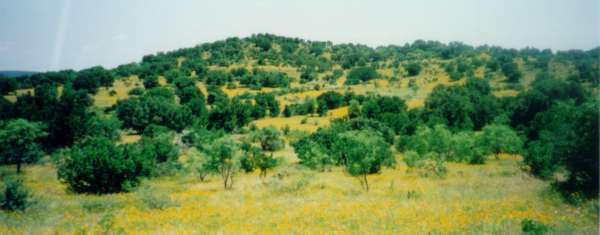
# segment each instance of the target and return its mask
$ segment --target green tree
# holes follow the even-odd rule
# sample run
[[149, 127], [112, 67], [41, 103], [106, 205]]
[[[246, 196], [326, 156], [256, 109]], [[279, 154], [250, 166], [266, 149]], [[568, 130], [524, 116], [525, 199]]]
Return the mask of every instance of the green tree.
[[159, 81], [159, 77], [156, 75], [152, 75], [142, 78], [145, 89], [149, 89], [153, 88], [158, 87], [160, 86]]
[[18, 84], [16, 80], [16, 78], [9, 77], [5, 77], [1, 75], [0, 76], [0, 94], [4, 95], [17, 89], [18, 88]]
[[[257, 142], [258, 142], [262, 150], [258, 149], [250, 148], [248, 152], [250, 153], [252, 157], [253, 165], [260, 169], [261, 173], [260, 174], [261, 177], [265, 177], [268, 169], [270, 169], [276, 166], [278, 162], [273, 156], [273, 152], [280, 149], [284, 148], [284, 143], [282, 139], [279, 131], [273, 127], [267, 127], [255, 131], [252, 135], [252, 139]], [[264, 154], [262, 151], [269, 151], [271, 155]]]
[[346, 83], [348, 85], [353, 85], [362, 82], [377, 78], [379, 76], [377, 72], [372, 68], [368, 67], [356, 67], [358, 68], [354, 68], [348, 73]]
[[170, 133], [166, 132], [165, 133], [161, 133], [154, 136], [150, 136], [144, 135], [139, 142], [135, 144], [140, 147], [141, 154], [147, 158], [153, 160], [157, 163], [162, 163], [170, 161], [176, 161], [179, 154], [179, 150], [176, 145], [173, 144], [173, 137]]
[[286, 104], [282, 113], [283, 113], [284, 117], [290, 117], [294, 114], [293, 113], [291, 106], [290, 106]]
[[153, 160], [147, 158], [131, 145], [125, 145], [117, 146], [109, 139], [105, 137], [91, 137], [83, 140], [71, 148], [70, 152], [63, 161], [59, 163], [58, 172], [58, 178], [62, 181], [68, 184], [71, 190], [78, 193], [93, 193], [98, 194], [119, 192], [136, 185], [139, 181], [139, 177], [149, 175], [152, 170], [153, 164]]
[[321, 170], [326, 170], [330, 166], [335, 164], [335, 161], [331, 157], [327, 155], [325, 150], [317, 143], [310, 139], [311, 138], [306, 137], [301, 139], [297, 141], [292, 144], [296, 153], [302, 164], [312, 169]]
[[278, 116], [280, 112], [279, 103], [276, 99], [274, 94], [272, 93], [265, 93], [261, 92], [255, 95], [255, 105], [261, 107], [265, 110], [269, 110], [269, 116], [274, 117]]
[[321, 117], [326, 116], [329, 110], [329, 109], [326, 103], [322, 102], [318, 102], [317, 111], [317, 112]]
[[497, 158], [499, 153], [508, 153], [515, 154], [520, 152], [523, 146], [523, 142], [519, 135], [516, 132], [506, 125], [491, 124], [484, 127], [481, 134], [478, 138], [478, 146], [484, 149], [487, 154], [495, 154]]
[[73, 81], [73, 88], [77, 90], [83, 89], [90, 93], [96, 93], [97, 88], [101, 86], [106, 86], [104, 87], [112, 86], [114, 79], [114, 74], [110, 71], [105, 69], [101, 66], [97, 66], [82, 70], [78, 72], [76, 77]]
[[191, 100], [198, 99], [205, 100], [205, 98], [202, 92], [200, 92], [196, 86], [188, 86], [177, 90], [177, 94], [180, 100], [180, 103], [183, 104], [190, 102]]
[[420, 73], [422, 68], [420, 64], [418, 63], [409, 63], [404, 66], [406, 71], [407, 71], [409, 77], [410, 76], [416, 76]]
[[502, 66], [502, 71], [507, 78], [509, 82], [514, 83], [518, 82], [521, 78], [522, 77], [522, 73], [519, 70], [517, 64], [511, 61], [507, 62], [505, 62]]
[[217, 86], [208, 86], [207, 89], [208, 94], [207, 99], [207, 104], [211, 105], [213, 104], [217, 104], [225, 100], [227, 100], [227, 95]]
[[558, 182], [559, 189], [568, 197], [574, 192], [580, 192], [587, 197], [598, 197], [598, 169], [599, 157], [597, 145], [598, 141], [598, 106], [597, 101], [590, 101], [577, 105], [572, 101], [558, 102], [545, 112], [537, 114], [531, 128], [537, 129], [539, 134], [537, 138], [527, 144], [528, 152], [524, 160], [527, 165], [531, 167], [532, 173], [543, 178], [550, 178], [555, 171], [561, 167], [567, 168], [569, 174], [567, 180], [563, 182]]
[[419, 126], [414, 136], [411, 136], [409, 142], [408, 140], [407, 148], [416, 152], [420, 155], [424, 155], [430, 152], [435, 152], [445, 157], [449, 156], [451, 152], [452, 138], [452, 133], [442, 125], [437, 125], [431, 128], [424, 126]]
[[264, 152], [257, 148], [252, 148], [251, 150], [253, 162], [254, 166], [260, 170], [260, 172], [259, 177], [264, 178], [265, 178], [268, 170], [273, 168], [278, 165], [278, 161], [277, 159], [273, 157], [273, 152], [270, 153], [270, 155], [265, 154]]
[[194, 173], [199, 178], [201, 182], [203, 182], [210, 172], [210, 168], [209, 170], [207, 163], [209, 159], [195, 148], [193, 148], [188, 151], [187, 156], [188, 156], [186, 164], [187, 169]]
[[85, 125], [86, 127], [80, 134], [79, 132], [77, 139], [82, 139], [88, 136], [103, 136], [112, 140], [117, 140], [120, 136], [120, 130], [122, 122], [113, 116], [107, 117], [102, 117], [100, 113], [95, 113], [87, 120]]
[[319, 103], [323, 103], [329, 109], [334, 109], [340, 107], [345, 104], [344, 103], [344, 96], [337, 92], [331, 91], [327, 91], [317, 97], [317, 102]]
[[204, 152], [208, 158], [206, 166], [209, 171], [213, 173], [220, 174], [223, 180], [223, 184], [225, 189], [231, 189], [233, 185], [233, 177], [239, 168], [238, 163], [239, 163], [238, 159], [239, 157], [238, 148], [234, 142], [230, 139], [226, 138], [222, 138], [215, 141], [209, 146], [206, 147]]
[[16, 119], [7, 122], [0, 130], [0, 155], [3, 163], [16, 164], [16, 169], [17, 173], [21, 173], [21, 165], [24, 163], [32, 163], [37, 161], [41, 157], [43, 153], [38, 142], [39, 139], [48, 135], [44, 130], [45, 128], [42, 124], [21, 119]]
[[358, 177], [361, 183], [361, 186], [367, 191], [369, 191], [369, 184], [367, 175], [373, 173], [378, 172], [382, 166], [392, 166], [395, 164], [395, 160], [390, 150], [388, 145], [381, 136], [374, 132], [370, 131], [350, 131], [340, 134], [336, 145], [339, 145], [347, 159], [346, 170], [350, 175]]
[[356, 99], [355, 101], [354, 99], [349, 102], [349, 106], [348, 117], [351, 118], [355, 118], [360, 116], [361, 114], [361, 109], [360, 104]]
[[273, 152], [283, 148], [285, 144], [281, 138], [281, 134], [275, 127], [270, 126], [258, 130], [252, 134], [252, 139], [258, 142], [261, 148], [265, 151]]

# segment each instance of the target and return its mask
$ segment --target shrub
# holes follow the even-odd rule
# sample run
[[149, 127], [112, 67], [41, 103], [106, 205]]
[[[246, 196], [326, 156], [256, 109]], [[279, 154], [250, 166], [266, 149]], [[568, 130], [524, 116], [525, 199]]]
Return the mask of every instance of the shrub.
[[144, 88], [138, 87], [131, 89], [128, 93], [128, 95], [133, 96], [140, 96], [144, 95], [145, 91]]
[[15, 177], [7, 177], [4, 181], [5, 188], [3, 194], [0, 198], [0, 208], [6, 210], [14, 211], [17, 210], [22, 211], [26, 209], [31, 203], [30, 199], [29, 192], [25, 187], [21, 178]]
[[328, 109], [334, 109], [340, 107], [345, 104], [344, 103], [344, 95], [343, 97], [340, 93], [333, 91], [327, 91], [317, 97], [317, 103], [321, 104], [325, 104]]
[[294, 149], [296, 153], [302, 164], [310, 168], [322, 171], [330, 168], [330, 166], [335, 164], [334, 159], [330, 157], [326, 154], [324, 149], [318, 144], [314, 142], [308, 137], [304, 137], [298, 141], [293, 144]]
[[176, 160], [179, 154], [179, 149], [172, 142], [173, 137], [169, 134], [165, 133], [154, 137], [149, 137], [143, 136], [142, 138], [136, 145], [140, 147], [142, 152], [141, 154], [146, 158], [154, 160], [158, 163], [164, 163], [164, 162]]
[[354, 68], [348, 73], [346, 83], [348, 85], [353, 85], [362, 82], [377, 78], [379, 76], [377, 72], [373, 69], [368, 67], [356, 67], [358, 68]]
[[521, 221], [521, 226], [523, 234], [532, 235], [541, 235], [545, 234], [550, 230], [549, 227], [542, 223], [541, 222], [529, 219], [525, 219]]
[[443, 177], [447, 175], [448, 170], [444, 160], [440, 157], [433, 153], [430, 153], [423, 162], [421, 168], [424, 170], [420, 172], [420, 175], [428, 177], [429, 176]]
[[418, 164], [418, 162], [420, 158], [419, 154], [414, 151], [408, 151], [403, 154], [403, 159], [405, 163], [409, 169], [416, 168]]
[[154, 88], [159, 86], [159, 77], [155, 75], [151, 75], [143, 78], [143, 83], [145, 88], [148, 89]]
[[497, 156], [501, 153], [510, 153], [515, 154], [520, 152], [523, 145], [523, 142], [516, 132], [509, 127], [504, 125], [491, 124], [486, 126], [482, 129], [482, 133], [478, 140], [478, 145], [485, 149], [485, 152], [489, 154], [494, 154]]
[[249, 173], [254, 171], [256, 167], [255, 164], [254, 160], [251, 155], [246, 155], [240, 159], [240, 165], [242, 169], [244, 172]]
[[404, 160], [409, 170], [414, 170], [420, 175], [425, 177], [434, 176], [438, 177], [442, 177], [446, 176], [447, 172], [446, 162], [444, 158], [438, 154], [434, 152], [429, 152], [421, 155], [416, 152], [412, 151], [407, 151], [404, 155]]
[[94, 193], [98, 194], [119, 192], [137, 184], [140, 176], [149, 175], [152, 169], [152, 160], [145, 157], [129, 145], [117, 146], [109, 139], [102, 137], [87, 138], [73, 146], [68, 157], [64, 161], [59, 164], [58, 175], [59, 179], [67, 183], [72, 191], [79, 193]]
[[408, 76], [414, 76], [418, 75], [421, 71], [422, 68], [420, 64], [416, 63], [410, 63], [406, 65], [405, 64], [405, 68], [408, 74]]

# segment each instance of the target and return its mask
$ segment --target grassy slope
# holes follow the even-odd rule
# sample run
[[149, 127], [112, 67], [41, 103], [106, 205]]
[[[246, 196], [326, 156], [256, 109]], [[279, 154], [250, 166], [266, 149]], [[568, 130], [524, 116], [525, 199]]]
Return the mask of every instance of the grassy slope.
[[[492, 160], [484, 165], [449, 164], [450, 173], [446, 179], [425, 178], [406, 171], [406, 167], [402, 163], [395, 169], [386, 169], [380, 174], [369, 176], [373, 190], [367, 193], [361, 190], [358, 181], [338, 168], [323, 173], [306, 170], [290, 160], [262, 181], [256, 173], [236, 175], [234, 190], [225, 191], [219, 178], [212, 176], [204, 183], [189, 175], [164, 177], [143, 182], [139, 189], [149, 188], [154, 195], [165, 192], [172, 204], [162, 209], [149, 209], [142, 199], [150, 197], [147, 193], [137, 192], [100, 196], [71, 194], [65, 191], [65, 186], [57, 181], [54, 168], [50, 164], [26, 167], [27, 186], [31, 187], [38, 202], [26, 213], [0, 213], [0, 233], [70, 233], [84, 231], [98, 233], [109, 227], [131, 233], [199, 233], [208, 231], [230, 233], [273, 233], [277, 232], [318, 233], [334, 232], [349, 233], [426, 233], [430, 231], [444, 233], [456, 232], [516, 234], [520, 232], [520, 220], [530, 218], [552, 225], [555, 233], [598, 233], [597, 222], [599, 217], [592, 211], [566, 205], [549, 191], [549, 184], [531, 177], [519, 170], [519, 158], [504, 155], [500, 160]], [[288, 148], [275, 154], [293, 158], [293, 152]]]
[[[27, 186], [31, 188], [37, 202], [27, 213], [12, 213], [0, 212], [0, 234], [13, 233], [71, 233], [84, 231], [98, 233], [109, 227], [133, 233], [199, 233], [207, 231], [231, 233], [264, 233], [287, 232], [310, 233], [337, 232], [352, 233], [422, 233], [432, 232], [509, 233], [520, 233], [520, 221], [524, 218], [536, 219], [553, 226], [556, 233], [598, 233], [598, 215], [587, 205], [576, 207], [565, 204], [549, 190], [549, 183], [531, 177], [520, 170], [521, 160], [517, 157], [505, 157], [501, 160], [492, 160], [484, 165], [449, 164], [449, 176], [445, 179], [424, 178], [408, 172], [402, 163], [395, 169], [385, 169], [382, 174], [370, 176], [372, 191], [368, 193], [361, 191], [358, 181], [344, 173], [339, 167], [329, 172], [316, 172], [300, 168], [291, 146], [274, 154], [287, 159], [286, 163], [270, 173], [268, 179], [260, 180], [256, 174], [238, 174], [232, 191], [223, 191], [220, 179], [214, 175], [204, 183], [186, 173], [176, 176], [147, 180], [135, 192], [101, 196], [71, 194], [56, 178], [56, 171], [50, 163], [26, 167]], [[436, 85], [460, 83], [450, 81], [439, 65], [431, 65], [415, 78], [418, 88], [408, 88], [409, 78], [400, 78], [397, 82], [381, 79], [364, 84], [334, 89], [342, 92], [351, 91], [362, 94], [371, 93], [400, 96], [406, 100], [409, 108], [422, 106], [426, 97]], [[329, 112], [326, 117], [304, 116], [265, 118], [254, 122], [258, 127], [273, 126], [311, 132], [327, 124], [333, 119], [347, 115], [347, 106]], [[95, 97], [95, 106], [107, 107], [127, 97], [127, 91], [140, 84], [136, 76], [116, 82], [112, 88], [102, 88]], [[326, 90], [311, 90], [312, 84], [304, 87], [309, 90], [276, 97], [282, 105], [300, 101], [307, 97], [316, 97]], [[300, 76], [294, 68], [269, 66], [262, 69], [285, 72], [296, 79]], [[150, 209], [145, 201], [170, 201], [174, 204], [162, 209]], [[495, 91], [496, 96], [515, 96], [519, 91], [499, 87]], [[223, 89], [231, 97], [251, 90], [246, 88]], [[136, 135], [124, 135], [121, 142], [136, 142], [140, 137]], [[378, 71], [387, 77], [394, 76], [393, 71], [385, 69]], [[531, 72], [526, 74], [524, 85], [528, 84], [533, 76]], [[204, 83], [198, 83], [198, 88], [206, 94]], [[114, 89], [118, 94], [109, 96], [110, 89]], [[0, 172], [14, 169], [1, 166]], [[505, 78], [499, 77], [491, 82], [497, 83]], [[160, 85], [168, 85], [161, 76]], [[164, 193], [166, 198], [153, 199]], [[337, 83], [343, 85], [344, 75]], [[302, 87], [297, 82], [292, 87]], [[150, 193], [143, 193], [144, 189], [149, 189]]]

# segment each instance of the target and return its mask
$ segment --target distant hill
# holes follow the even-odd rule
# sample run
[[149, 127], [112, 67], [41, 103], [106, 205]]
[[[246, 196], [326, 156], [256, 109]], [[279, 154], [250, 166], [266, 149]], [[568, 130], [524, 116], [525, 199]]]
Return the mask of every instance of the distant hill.
[[13, 77], [28, 76], [38, 72], [30, 71], [0, 71], [0, 76]]

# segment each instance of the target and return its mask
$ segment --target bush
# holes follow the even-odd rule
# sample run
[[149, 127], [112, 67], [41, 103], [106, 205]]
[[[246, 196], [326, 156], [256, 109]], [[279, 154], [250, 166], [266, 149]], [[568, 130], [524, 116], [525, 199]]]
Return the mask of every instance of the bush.
[[0, 198], [0, 208], [5, 210], [16, 211], [14, 210], [24, 211], [30, 204], [29, 195], [29, 191], [24, 187], [22, 178], [13, 177], [9, 177], [4, 180], [5, 189], [3, 194]]
[[408, 74], [408, 76], [414, 76], [418, 75], [421, 71], [422, 68], [420, 64], [416, 63], [410, 63], [406, 65], [405, 64], [405, 68]]
[[340, 93], [333, 91], [327, 91], [317, 97], [317, 103], [321, 104], [325, 104], [328, 109], [334, 109], [340, 107], [345, 104], [344, 103], [344, 95], [343, 97]]
[[128, 93], [128, 95], [133, 96], [140, 96], [144, 94], [145, 92], [144, 88], [138, 87], [131, 89]]
[[154, 160], [158, 163], [162, 163], [170, 161], [176, 160], [179, 155], [179, 149], [172, 142], [172, 136], [167, 133], [153, 137], [149, 137], [143, 136], [142, 139], [135, 145], [141, 148], [142, 154], [145, 158]]
[[523, 234], [532, 235], [541, 235], [545, 234], [550, 230], [549, 227], [542, 223], [534, 220], [529, 219], [525, 219], [521, 221], [521, 226]]
[[250, 155], [246, 155], [240, 159], [240, 166], [243, 171], [244, 169], [244, 172], [249, 173], [254, 171], [256, 167], [255, 163], [253, 159]]
[[359, 68], [354, 68], [348, 73], [346, 83], [348, 85], [352, 85], [357, 84], [361, 82], [367, 81], [379, 77], [378, 73], [373, 69], [368, 67], [357, 67]]
[[281, 133], [275, 128], [270, 126], [258, 130], [252, 133], [251, 137], [254, 141], [258, 142], [262, 150], [271, 152], [279, 150], [284, 147], [284, 143], [281, 137]]
[[418, 153], [414, 151], [408, 151], [403, 154], [403, 159], [405, 163], [409, 169], [416, 168], [418, 164], [420, 157]]
[[513, 130], [509, 127], [504, 125], [491, 124], [486, 126], [482, 129], [482, 133], [478, 140], [478, 145], [482, 147], [487, 154], [494, 154], [497, 156], [501, 153], [507, 153], [516, 154], [520, 152], [523, 146], [523, 142], [520, 136]]
[[330, 157], [326, 154], [324, 149], [318, 144], [313, 141], [307, 136], [303, 138], [292, 144], [295, 151], [302, 164], [312, 169], [323, 171], [330, 168], [330, 166], [335, 164], [334, 159]]
[[444, 177], [447, 175], [448, 170], [444, 160], [434, 154], [429, 154], [435, 156], [427, 156], [425, 161], [424, 159], [421, 169], [424, 170], [420, 172], [420, 175], [427, 177], [429, 176]]
[[113, 193], [123, 191], [137, 184], [140, 176], [145, 176], [150, 174], [153, 165], [152, 160], [147, 158], [129, 145], [116, 146], [111, 140], [104, 137], [94, 137], [85, 139], [73, 146], [68, 157], [63, 162], [59, 163], [58, 176], [60, 180], [67, 183], [72, 191], [79, 193], [94, 193], [98, 194], [107, 193]]

